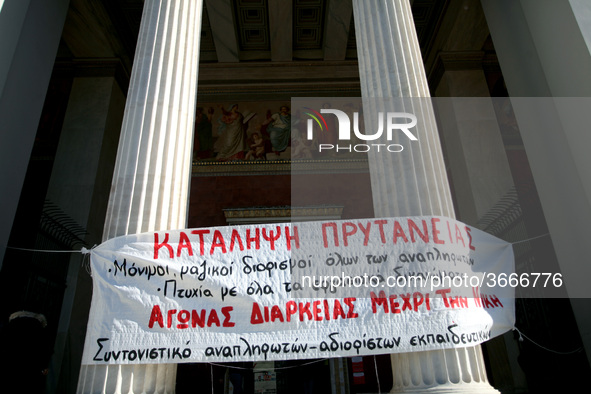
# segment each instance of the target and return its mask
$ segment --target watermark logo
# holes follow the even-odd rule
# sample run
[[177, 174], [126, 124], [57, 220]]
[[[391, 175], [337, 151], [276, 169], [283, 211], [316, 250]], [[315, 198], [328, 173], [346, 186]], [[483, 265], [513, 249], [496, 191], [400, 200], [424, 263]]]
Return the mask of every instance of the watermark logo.
[[[314, 140], [314, 122], [318, 125], [321, 133], [337, 133], [339, 143], [335, 144], [322, 143], [318, 144], [319, 152], [332, 150], [337, 152], [341, 151], [356, 152], [367, 152], [373, 149], [378, 151], [401, 152], [404, 148], [402, 144], [376, 143], [346, 144], [346, 142], [351, 142], [353, 134], [357, 140], [364, 141], [375, 141], [381, 138], [385, 134], [388, 142], [393, 140], [394, 133], [401, 133], [411, 141], [418, 141], [417, 137], [409, 130], [417, 126], [417, 117], [411, 113], [401, 112], [377, 112], [377, 132], [369, 134], [360, 132], [360, 119], [359, 112], [353, 112], [353, 121], [351, 122], [350, 116], [346, 112], [336, 109], [320, 109], [320, 113], [308, 107], [303, 107], [311, 112], [304, 113], [312, 118], [307, 120], [307, 138], [309, 141]], [[323, 114], [335, 115], [337, 122], [337, 130], [330, 130], [327, 122]]]

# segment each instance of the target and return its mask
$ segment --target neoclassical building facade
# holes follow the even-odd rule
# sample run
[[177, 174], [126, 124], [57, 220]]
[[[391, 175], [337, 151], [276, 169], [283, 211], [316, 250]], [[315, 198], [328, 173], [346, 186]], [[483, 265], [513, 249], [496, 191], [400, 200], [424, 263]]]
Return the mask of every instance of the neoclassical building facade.
[[[554, 293], [526, 294], [516, 300], [518, 330], [476, 347], [320, 361], [312, 370], [301, 363], [265, 366], [276, 372], [276, 392], [298, 392], [303, 377], [313, 374], [313, 392], [491, 392], [515, 393], [574, 389], [579, 374], [588, 373], [591, 331], [586, 240], [591, 219], [591, 160], [585, 149], [591, 138], [584, 128], [591, 103], [591, 4], [582, 0], [5, 0], [0, 1], [0, 174], [3, 186], [0, 231], [2, 317], [4, 326], [14, 311], [29, 310], [46, 315], [49, 347], [46, 384], [48, 392], [161, 393], [201, 391], [229, 392], [232, 365], [178, 364], [90, 366], [80, 364], [93, 285], [83, 255], [74, 252], [120, 235], [172, 229], [298, 220], [435, 215], [453, 217], [515, 244], [516, 272], [552, 270], [563, 274], [564, 286]], [[304, 150], [294, 138], [281, 144], [268, 129], [282, 126], [277, 116], [297, 98], [430, 98], [433, 106], [422, 112], [422, 148], [409, 160], [399, 161], [395, 155], [368, 155], [362, 159], [333, 157], [324, 161]], [[244, 141], [228, 140], [220, 117], [238, 109], [245, 121]], [[250, 382], [257, 370], [251, 365], [239, 366]]]

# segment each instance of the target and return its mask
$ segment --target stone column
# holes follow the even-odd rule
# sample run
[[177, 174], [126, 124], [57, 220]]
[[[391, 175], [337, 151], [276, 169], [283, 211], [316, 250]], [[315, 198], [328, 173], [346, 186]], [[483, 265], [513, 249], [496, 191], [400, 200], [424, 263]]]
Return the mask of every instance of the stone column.
[[5, 0], [0, 3], [0, 184], [4, 185], [0, 198], [0, 268], [18, 204], [50, 78], [68, 8], [69, 0], [46, 1], [42, 0]]
[[[515, 193], [519, 196], [519, 201], [523, 201], [524, 187], [520, 183], [520, 170], [512, 172], [506, 149], [510, 149], [514, 155], [516, 148], [512, 146], [505, 146], [493, 104], [496, 99], [490, 97], [485, 74], [482, 68], [482, 53], [443, 53], [439, 54], [445, 71], [435, 91], [439, 117], [440, 133], [443, 137], [451, 183], [456, 195], [458, 220], [486, 231], [481, 220], [496, 211], [500, 205]], [[512, 332], [507, 332], [501, 337], [494, 338], [485, 345], [489, 354], [495, 353], [490, 359], [491, 376], [497, 388], [512, 387], [518, 392], [527, 390], [526, 377], [517, 361], [519, 350]], [[518, 241], [540, 234], [526, 231], [524, 236], [521, 232], [512, 233], [501, 237], [510, 242]], [[537, 204], [523, 204], [523, 220], [526, 228], [532, 227], [529, 211]], [[537, 256], [548, 255], [553, 252], [536, 246]], [[455, 64], [463, 64], [466, 69], [458, 69]], [[520, 272], [519, 265], [516, 261], [516, 271]], [[537, 212], [537, 221], [541, 215]]]
[[[124, 117], [103, 236], [105, 240], [121, 235], [186, 227], [186, 223], [191, 165], [191, 159], [201, 23], [202, 0], [145, 0], [141, 25]], [[176, 364], [140, 365], [82, 366], [77, 392], [126, 393], [174, 393], [176, 374]]]
[[[493, 209], [498, 202], [510, 191], [514, 189], [514, 184], [492, 100], [489, 96], [486, 77], [482, 68], [475, 69], [480, 61], [476, 59], [474, 69], [456, 70], [445, 70], [434, 94], [445, 99], [435, 99], [439, 108], [441, 131], [447, 153], [449, 170], [457, 203], [457, 218], [470, 226], [479, 227], [479, 220]], [[448, 54], [449, 57], [460, 58], [461, 54]], [[444, 68], [447, 62], [443, 61]]]
[[[88, 230], [84, 239], [87, 245], [100, 244], [116, 153], [118, 140], [125, 102], [125, 97], [114, 77], [83, 76], [74, 78], [46, 197], [79, 225]], [[80, 296], [88, 294], [85, 290], [91, 288], [91, 278], [82, 267], [83, 257], [74, 253], [69, 259], [65, 290], [59, 322], [54, 322], [57, 326], [57, 331], [48, 378], [48, 393], [67, 388], [57, 384], [63, 368], [64, 376], [69, 376], [77, 373], [81, 357], [90, 297]], [[70, 392], [76, 388], [76, 382], [68, 381], [68, 388]], [[71, 350], [65, 351], [69, 343]]]
[[[430, 96], [411, 11], [410, 2], [406, 0], [353, 0], [353, 6], [359, 62], [362, 95], [364, 99], [376, 97], [388, 98], [425, 97]], [[370, 155], [369, 160], [375, 216], [441, 215], [451, 217], [455, 216], [435, 120], [428, 100], [406, 100], [404, 111], [413, 113], [419, 118], [418, 145], [412, 147], [412, 154], [408, 155], [375, 153]], [[496, 392], [487, 380], [481, 348], [477, 347], [397, 354], [392, 354], [393, 382], [393, 392], [418, 392], [441, 393], [454, 392], [487, 393]]]
[[588, 260], [588, 237], [591, 218], [591, 156], [588, 148], [591, 143], [591, 135], [587, 132], [590, 121], [591, 84], [591, 3], [583, 0], [542, 1], [520, 0], [482, 0], [482, 5], [514, 110], [553, 244], [587, 356], [591, 363], [591, 305], [588, 279], [591, 275], [591, 265], [579, 263]]

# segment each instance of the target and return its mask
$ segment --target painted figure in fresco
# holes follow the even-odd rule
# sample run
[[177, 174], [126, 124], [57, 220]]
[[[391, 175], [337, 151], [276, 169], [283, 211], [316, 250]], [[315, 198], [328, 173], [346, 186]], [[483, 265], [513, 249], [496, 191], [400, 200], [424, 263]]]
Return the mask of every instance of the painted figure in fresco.
[[263, 123], [263, 125], [269, 125], [266, 130], [268, 133], [271, 141], [272, 149], [278, 156], [280, 152], [284, 152], [290, 143], [291, 131], [291, 116], [289, 112], [289, 107], [285, 106], [280, 106], [280, 112], [270, 115]]
[[[324, 116], [327, 124], [327, 130], [324, 132], [319, 134], [318, 140], [319, 144], [329, 144], [333, 145], [338, 143], [338, 130], [334, 115]], [[322, 106], [323, 109], [331, 109], [332, 107], [331, 103], [325, 102]]]
[[295, 115], [295, 117], [292, 123], [291, 151], [291, 159], [311, 159], [314, 143], [314, 141], [308, 141], [306, 138], [306, 132], [305, 125], [306, 123], [302, 121], [300, 111], [298, 110]]
[[220, 105], [222, 115], [218, 120], [220, 124], [217, 131], [222, 133], [216, 142], [214, 149], [218, 152], [216, 159], [220, 161], [244, 160], [247, 147], [246, 142], [246, 130], [243, 121], [243, 116], [238, 110], [238, 104], [233, 104], [226, 110]]
[[203, 159], [212, 157], [213, 153], [213, 144], [212, 125], [211, 121], [214, 111], [212, 107], [208, 108], [206, 114], [201, 106], [196, 108], [195, 131], [194, 159]]
[[[336, 151], [332, 149], [326, 151], [326, 150], [321, 153], [318, 151], [317, 147], [323, 144], [333, 145], [333, 146], [338, 144], [338, 128], [335, 115], [329, 114], [324, 116], [325, 121], [327, 126], [326, 129], [321, 132], [314, 134], [314, 140], [313, 142], [316, 149], [314, 153], [314, 157], [323, 159], [330, 158], [336, 155]], [[328, 102], [322, 103], [322, 109], [332, 109], [332, 104]], [[342, 157], [342, 154], [338, 156]]]
[[250, 149], [246, 155], [245, 160], [252, 160], [250, 159], [259, 160], [266, 160], [265, 153], [265, 142], [259, 133], [254, 132], [251, 137]]

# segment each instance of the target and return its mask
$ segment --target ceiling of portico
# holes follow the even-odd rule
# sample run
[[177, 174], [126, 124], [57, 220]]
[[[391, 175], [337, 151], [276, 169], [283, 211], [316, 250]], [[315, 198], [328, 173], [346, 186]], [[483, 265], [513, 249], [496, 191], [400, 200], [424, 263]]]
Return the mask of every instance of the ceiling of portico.
[[[201, 59], [205, 62], [224, 62], [258, 60], [264, 61], [318, 60], [334, 60], [355, 59], [356, 55], [351, 0], [204, 0], [204, 13], [202, 30]], [[71, 14], [86, 15], [85, 20], [95, 19], [103, 25], [112, 27], [110, 34], [117, 33], [118, 39], [126, 49], [128, 55], [133, 55], [139, 30], [144, 0], [71, 0]], [[418, 36], [423, 48], [427, 48], [438, 25], [443, 11], [449, 0], [413, 0], [412, 6]], [[104, 24], [107, 14], [110, 21]]]
[[[348, 88], [358, 89], [357, 50], [351, 0], [203, 0], [204, 5], [202, 22], [199, 83], [200, 87], [218, 91], [241, 85], [250, 92], [272, 85], [275, 89], [292, 91], [298, 88], [318, 87], [320, 83], [334, 86], [335, 91]], [[71, 0], [68, 21], [64, 30], [64, 42], [74, 57], [119, 58], [129, 75], [140, 26], [144, 0]], [[440, 52], [445, 52], [446, 59], [456, 53], [479, 51], [488, 34], [486, 23], [474, 17], [478, 12], [479, 0], [411, 0], [417, 34], [428, 73], [441, 67]], [[478, 34], [468, 30], [478, 28]]]
[[[357, 58], [351, 0], [204, 0], [204, 13], [201, 37], [201, 62], [230, 62], [258, 60], [262, 61], [337, 60], [353, 59]], [[129, 53], [133, 53], [140, 25], [143, 0], [102, 0], [112, 20], [114, 25]], [[427, 50], [449, 0], [413, 0], [412, 8], [421, 47]]]

